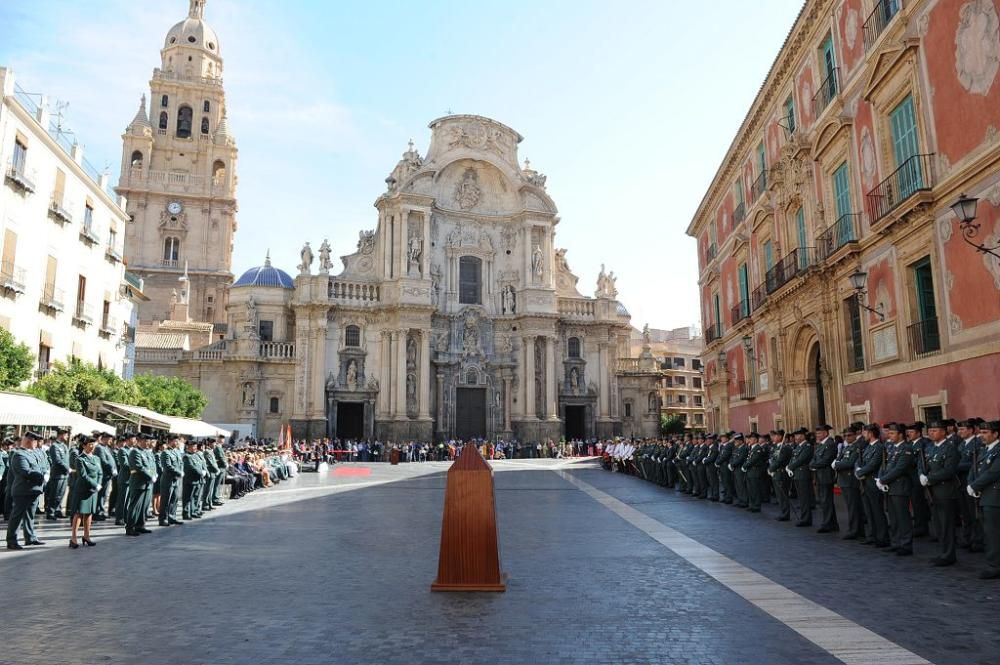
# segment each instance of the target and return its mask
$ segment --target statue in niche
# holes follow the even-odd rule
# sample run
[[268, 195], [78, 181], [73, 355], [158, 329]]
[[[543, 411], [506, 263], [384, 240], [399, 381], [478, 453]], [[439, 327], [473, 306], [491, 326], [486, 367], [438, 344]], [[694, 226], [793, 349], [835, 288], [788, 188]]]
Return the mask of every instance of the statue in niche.
[[406, 363], [407, 369], [413, 371], [416, 367], [416, 360], [417, 352], [415, 339], [411, 337], [407, 340], [406, 353]]
[[644, 326], [642, 333], [643, 342], [645, 346], [649, 346], [651, 343], [651, 336], [648, 321]]
[[499, 349], [500, 353], [508, 354], [513, 351], [513, 345], [512, 336], [508, 335], [505, 335], [500, 338]]
[[247, 324], [250, 329], [256, 329], [258, 321], [257, 308], [255, 300], [252, 295], [248, 297], [246, 306], [247, 308]]
[[479, 354], [481, 351], [479, 336], [479, 328], [475, 317], [471, 315], [465, 318], [463, 337], [463, 350], [466, 355], [472, 355]]
[[439, 303], [441, 292], [442, 271], [440, 265], [436, 264], [432, 264], [430, 272], [432, 281], [433, 301], [435, 304]]
[[327, 239], [324, 239], [319, 251], [319, 270], [321, 274], [328, 274], [333, 266], [331, 255], [332, 249]]
[[513, 285], [509, 285], [504, 288], [502, 294], [502, 312], [505, 314], [512, 314], [516, 313], [516, 294]]
[[255, 408], [256, 398], [254, 387], [250, 381], [243, 384], [242, 397], [242, 401], [244, 408], [250, 409]]
[[358, 384], [358, 375], [356, 361], [352, 359], [349, 363], [346, 374], [346, 382], [349, 391], [356, 391]]
[[543, 275], [543, 257], [541, 247], [539, 244], [535, 244], [532, 254], [532, 271], [535, 277], [540, 279]]
[[416, 390], [416, 375], [412, 372], [408, 372], [406, 378], [406, 406], [408, 411], [412, 411], [416, 410], [417, 403]]
[[439, 335], [437, 339], [436, 348], [439, 353], [447, 353], [449, 349], [449, 333], [446, 331]]
[[481, 191], [478, 182], [478, 173], [471, 167], [466, 169], [461, 180], [456, 187], [455, 194], [455, 199], [458, 203], [461, 209], [468, 210], [476, 206], [481, 197]]
[[170, 303], [172, 305], [177, 305], [179, 301], [178, 296], [177, 290], [176, 289], [172, 289]]
[[314, 259], [311, 247], [309, 242], [306, 242], [300, 252], [301, 263], [298, 267], [302, 275], [307, 275], [311, 274], [311, 267]]
[[650, 393], [648, 400], [648, 408], [649, 412], [655, 412], [658, 406], [658, 402], [657, 397], [655, 393]]
[[408, 259], [411, 269], [417, 267], [422, 253], [422, 241], [417, 233], [415, 233], [410, 235], [408, 243]]
[[578, 369], [574, 367], [571, 369], [570, 376], [570, 387], [571, 391], [574, 395], [579, 393], [579, 386], [580, 382]]

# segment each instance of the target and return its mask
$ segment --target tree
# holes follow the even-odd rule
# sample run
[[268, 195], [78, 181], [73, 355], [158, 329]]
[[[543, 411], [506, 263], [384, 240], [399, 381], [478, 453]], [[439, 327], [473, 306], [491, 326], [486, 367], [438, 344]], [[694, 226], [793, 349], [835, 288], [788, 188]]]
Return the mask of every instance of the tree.
[[7, 390], [19, 387], [24, 382], [30, 378], [34, 361], [31, 351], [25, 344], [17, 342], [11, 333], [4, 328], [0, 328], [0, 390]]
[[137, 390], [137, 401], [132, 404], [144, 407], [165, 415], [178, 416], [192, 418], [199, 418], [207, 405], [207, 397], [182, 378], [147, 374], [143, 374], [135, 376], [134, 383]]
[[45, 401], [75, 412], [81, 413], [88, 407], [90, 400], [105, 400], [128, 404], [135, 404], [138, 398], [138, 391], [134, 383], [124, 380], [113, 372], [72, 358], [68, 364], [54, 362], [52, 371], [37, 381], [28, 388], [28, 392]]
[[681, 434], [685, 432], [686, 424], [677, 414], [669, 415], [663, 414], [661, 418], [660, 426], [661, 434], [665, 435], [676, 434]]

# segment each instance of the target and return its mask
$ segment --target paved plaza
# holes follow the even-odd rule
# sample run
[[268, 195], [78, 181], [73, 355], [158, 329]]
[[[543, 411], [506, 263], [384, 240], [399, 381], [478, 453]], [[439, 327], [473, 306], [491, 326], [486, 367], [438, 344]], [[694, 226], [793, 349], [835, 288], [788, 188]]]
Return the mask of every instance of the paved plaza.
[[956, 568], [928, 568], [933, 545], [918, 540], [916, 556], [904, 560], [861, 545], [775, 522], [767, 509], [761, 515], [689, 498], [633, 478], [600, 470], [593, 462], [525, 461], [497, 462], [496, 489], [503, 567], [509, 578], [505, 594], [433, 594], [447, 463], [366, 465], [371, 475], [338, 475], [336, 471], [362, 465], [336, 466], [321, 478], [313, 472], [226, 505], [208, 519], [134, 539], [121, 537], [121, 528], [102, 527], [94, 549], [68, 550], [63, 527], [43, 526], [44, 548], [0, 555], [2, 593], [0, 663], [52, 665], [76, 663], [464, 663], [774, 663], [996, 663], [1000, 639], [993, 630], [1000, 586], [976, 580], [982, 556], [965, 554]]

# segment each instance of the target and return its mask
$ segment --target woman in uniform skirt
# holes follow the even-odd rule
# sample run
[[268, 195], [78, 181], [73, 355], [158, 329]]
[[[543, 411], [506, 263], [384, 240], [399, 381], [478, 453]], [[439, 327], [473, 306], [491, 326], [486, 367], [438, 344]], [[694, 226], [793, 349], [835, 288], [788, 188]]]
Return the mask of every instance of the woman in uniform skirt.
[[96, 446], [96, 440], [88, 436], [80, 443], [80, 452], [75, 464], [75, 479], [70, 504], [70, 511], [72, 516], [71, 527], [72, 531], [68, 547], [75, 549], [79, 547], [77, 540], [78, 527], [82, 524], [84, 532], [82, 539], [83, 544], [87, 546], [95, 546], [90, 537], [90, 532], [93, 514], [97, 511], [97, 498], [102, 479], [102, 470], [100, 459], [93, 454]]

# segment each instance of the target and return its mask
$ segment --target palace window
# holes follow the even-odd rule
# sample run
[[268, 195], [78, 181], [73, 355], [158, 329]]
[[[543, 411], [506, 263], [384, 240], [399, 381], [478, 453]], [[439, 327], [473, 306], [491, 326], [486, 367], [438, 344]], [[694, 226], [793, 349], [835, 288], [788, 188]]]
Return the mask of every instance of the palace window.
[[345, 330], [345, 346], [350, 347], [360, 347], [360, 328], [355, 325], [348, 325]]
[[179, 138], [190, 138], [192, 132], [193, 112], [190, 106], [184, 105], [179, 108], [175, 135]]
[[209, 119], [205, 116], [201, 121], [201, 134], [205, 135], [209, 134]]
[[267, 342], [273, 341], [273, 321], [267, 320], [259, 320], [259, 330], [258, 332], [260, 341]]
[[796, 129], [794, 99], [792, 95], [789, 95], [784, 104], [784, 111], [787, 130], [789, 134], [794, 134]]
[[160, 113], [159, 119], [158, 128], [165, 131], [168, 127], [168, 115], [165, 111]]
[[176, 237], [167, 237], [164, 241], [164, 249], [163, 258], [164, 262], [170, 265], [175, 265], [179, 259], [179, 250], [180, 240]]
[[632, 406], [631, 402], [626, 401], [624, 404], [624, 418], [632, 418]]
[[579, 338], [575, 337], [570, 337], [567, 341], [568, 356], [571, 358], [581, 358], [581, 347]]
[[863, 340], [862, 321], [858, 299], [855, 294], [844, 301], [847, 326], [847, 344], [849, 371], [855, 372], [865, 370]]
[[168, 95], [164, 94], [161, 98], [161, 107], [165, 108], [168, 107], [169, 103], [169, 99]]
[[459, 261], [459, 300], [460, 304], [481, 304], [481, 276], [482, 262], [480, 258], [469, 256], [462, 256]]
[[278, 397], [271, 397], [269, 401], [269, 412], [273, 414], [279, 413], [280, 409], [280, 403]]
[[203, 104], [203, 112], [210, 112], [210, 102], [209, 100], [205, 100]]

